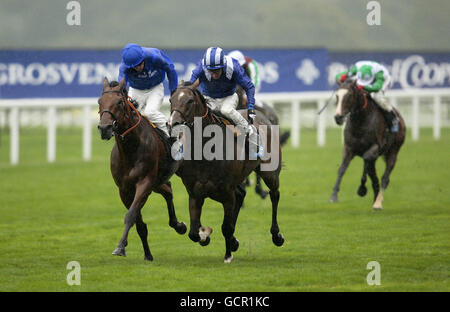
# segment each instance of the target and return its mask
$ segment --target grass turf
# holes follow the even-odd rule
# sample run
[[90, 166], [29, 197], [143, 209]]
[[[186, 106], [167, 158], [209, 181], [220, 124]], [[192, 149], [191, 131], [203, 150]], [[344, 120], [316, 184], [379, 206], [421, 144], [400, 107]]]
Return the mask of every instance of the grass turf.
[[[356, 193], [362, 171], [362, 160], [355, 157], [343, 179], [338, 204], [328, 203], [341, 158], [340, 130], [328, 130], [326, 147], [317, 147], [315, 131], [301, 129], [301, 148], [294, 149], [288, 146], [283, 149], [283, 169], [281, 175], [281, 197], [278, 212], [278, 223], [286, 241], [281, 249], [272, 244], [270, 232], [271, 206], [269, 198], [261, 200], [250, 187], [237, 223], [235, 235], [241, 243], [231, 264], [223, 264], [225, 245], [221, 230], [223, 207], [211, 200], [206, 200], [203, 210], [202, 223], [213, 228], [210, 245], [206, 247], [195, 244], [186, 235], [179, 235], [168, 226], [168, 215], [163, 197], [153, 193], [142, 211], [144, 220], [149, 225], [149, 244], [155, 260], [151, 262], [144, 261], [141, 243], [134, 227], [130, 232], [126, 258], [111, 255], [122, 234], [125, 211], [109, 171], [109, 154], [114, 141], [103, 142], [94, 134], [92, 162], [81, 161], [81, 128], [58, 128], [56, 163], [46, 164], [46, 129], [21, 129], [20, 146], [20, 165], [9, 166], [9, 137], [3, 130], [0, 143], [0, 229], [0, 291], [342, 291], [449, 291], [450, 237], [449, 155], [450, 131], [443, 128], [441, 141], [433, 141], [431, 129], [421, 129], [420, 141], [414, 143], [409, 136], [402, 149], [380, 212], [371, 211], [373, 195], [368, 179], [368, 194], [362, 199]], [[179, 220], [189, 223], [187, 195], [179, 177], [172, 178], [176, 211]], [[81, 264], [81, 286], [70, 286], [66, 283], [67, 263], [74, 260]], [[369, 286], [366, 281], [368, 261], [379, 261], [381, 269], [381, 286]], [[377, 164], [379, 178], [384, 170], [384, 162], [380, 159]]]

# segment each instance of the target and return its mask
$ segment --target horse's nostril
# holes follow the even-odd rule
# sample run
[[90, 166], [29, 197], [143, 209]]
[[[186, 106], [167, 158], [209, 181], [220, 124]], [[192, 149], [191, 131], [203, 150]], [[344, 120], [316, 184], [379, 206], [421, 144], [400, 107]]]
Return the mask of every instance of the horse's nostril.
[[343, 120], [343, 116], [341, 115], [335, 115], [334, 117], [337, 124], [340, 124], [338, 125], [342, 124]]

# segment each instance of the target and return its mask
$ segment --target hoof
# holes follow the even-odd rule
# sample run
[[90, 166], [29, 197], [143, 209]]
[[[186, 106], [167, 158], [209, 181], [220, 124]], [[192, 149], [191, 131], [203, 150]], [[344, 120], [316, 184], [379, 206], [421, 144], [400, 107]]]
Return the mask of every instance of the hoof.
[[200, 240], [199, 243], [200, 245], [204, 247], [205, 246], [209, 245], [210, 241], [210, 237], [207, 237], [204, 241]]
[[112, 255], [122, 256], [126, 257], [126, 255], [125, 248], [123, 248], [117, 247], [112, 253]]
[[144, 260], [149, 261], [153, 261], [153, 256], [151, 255], [146, 255], [145, 257], [144, 255]]
[[231, 250], [232, 252], [236, 252], [238, 250], [239, 246], [239, 241], [235, 238], [234, 238], [231, 243]]
[[283, 245], [285, 240], [282, 234], [280, 233], [273, 235], [272, 238], [273, 243], [277, 246], [280, 247]]
[[358, 189], [357, 194], [362, 197], [364, 197], [367, 193], [367, 188], [365, 186], [361, 185]]
[[331, 195], [330, 200], [329, 198], [329, 202], [334, 203], [338, 202], [338, 200], [337, 195]]
[[256, 193], [263, 199], [265, 199], [269, 194], [269, 192], [265, 191], [264, 191], [261, 189], [257, 190], [256, 189]]
[[373, 210], [376, 211], [381, 211], [383, 209], [382, 206], [373, 206]]
[[176, 232], [181, 235], [186, 233], [187, 229], [187, 227], [185, 223], [183, 222], [178, 222], [176, 226], [175, 227]]
[[224, 263], [231, 263], [233, 258], [233, 255], [229, 255], [231, 256], [226, 257], [228, 256], [225, 256], [224, 261]]

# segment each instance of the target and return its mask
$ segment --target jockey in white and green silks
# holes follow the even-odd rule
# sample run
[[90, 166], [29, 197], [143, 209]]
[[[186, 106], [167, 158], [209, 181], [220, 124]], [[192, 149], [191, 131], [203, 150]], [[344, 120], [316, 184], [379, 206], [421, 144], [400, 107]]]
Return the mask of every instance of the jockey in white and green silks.
[[[261, 73], [258, 67], [257, 62], [248, 56], [244, 56], [242, 52], [238, 50], [234, 50], [227, 54], [229, 57], [236, 59], [243, 68], [255, 87], [255, 96], [257, 95], [261, 87]], [[262, 107], [263, 105], [259, 100], [255, 99], [255, 105]]]
[[382, 65], [373, 61], [357, 61], [349, 70], [339, 73], [336, 77], [336, 81], [341, 82], [345, 81], [348, 78], [355, 78], [358, 89], [362, 89], [370, 93], [370, 94], [373, 99], [386, 114], [385, 115], [392, 133], [398, 132], [398, 118], [392, 107], [388, 102], [384, 94], [385, 92], [391, 84], [391, 78], [387, 69]]

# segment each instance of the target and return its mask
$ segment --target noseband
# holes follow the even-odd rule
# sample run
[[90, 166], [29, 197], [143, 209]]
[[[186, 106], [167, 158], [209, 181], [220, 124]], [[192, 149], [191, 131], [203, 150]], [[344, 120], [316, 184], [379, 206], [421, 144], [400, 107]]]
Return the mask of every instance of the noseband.
[[[118, 90], [107, 90], [109, 91], [104, 91], [102, 92], [102, 96], [106, 93], [117, 93], [121, 96], [124, 103], [133, 110], [137, 114], [138, 118], [138, 120], [136, 124], [128, 129], [123, 133], [119, 135], [122, 140], [123, 140], [125, 136], [133, 130], [140, 124], [141, 120], [141, 115], [134, 106], [128, 99], [124, 93], [122, 91]], [[119, 119], [121, 116], [121, 114], [117, 117], [109, 110], [106, 109], [101, 111], [100, 116], [100, 120], [104, 113], [106, 113], [110, 114], [113, 119], [113, 128], [117, 128], [118, 123]]]

